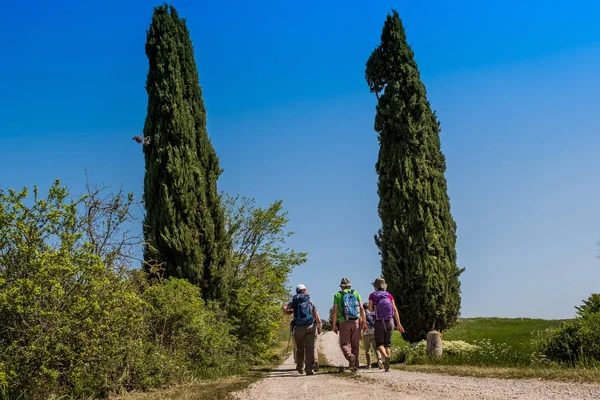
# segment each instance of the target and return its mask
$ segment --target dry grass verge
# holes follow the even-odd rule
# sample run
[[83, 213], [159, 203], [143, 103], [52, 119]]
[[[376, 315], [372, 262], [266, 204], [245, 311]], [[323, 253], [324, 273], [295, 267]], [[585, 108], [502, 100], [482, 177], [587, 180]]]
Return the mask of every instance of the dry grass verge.
[[408, 371], [445, 374], [449, 375], [509, 379], [532, 379], [571, 382], [600, 383], [600, 369], [592, 368], [588, 369], [582, 368], [530, 368], [508, 367], [485, 367], [461, 365], [415, 365], [393, 364], [391, 368]]
[[233, 399], [232, 392], [244, 389], [260, 378], [261, 374], [249, 374], [247, 375], [215, 380], [206, 380], [198, 381], [176, 385], [165, 389], [139, 393], [130, 393], [123, 396], [112, 397], [110, 400], [194, 400]]

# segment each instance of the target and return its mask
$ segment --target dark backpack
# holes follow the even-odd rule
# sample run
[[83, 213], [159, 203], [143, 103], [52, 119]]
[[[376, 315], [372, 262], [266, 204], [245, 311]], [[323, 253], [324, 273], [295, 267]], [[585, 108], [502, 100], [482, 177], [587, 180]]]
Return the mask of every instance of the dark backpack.
[[360, 315], [360, 308], [361, 306], [356, 295], [354, 290], [350, 290], [349, 292], [344, 292], [343, 290], [339, 292], [342, 294], [342, 304], [343, 314], [346, 321], [353, 320], [357, 320]]
[[393, 318], [394, 312], [392, 304], [387, 291], [378, 291], [373, 294], [373, 302], [375, 306], [375, 312], [377, 320], [388, 320]]
[[315, 321], [313, 314], [313, 308], [312, 304], [309, 300], [310, 296], [306, 294], [295, 294], [292, 301], [294, 313], [294, 325], [299, 326], [312, 325]]
[[375, 319], [375, 313], [373, 312], [365, 311], [366, 317], [367, 328], [370, 329], [374, 329]]

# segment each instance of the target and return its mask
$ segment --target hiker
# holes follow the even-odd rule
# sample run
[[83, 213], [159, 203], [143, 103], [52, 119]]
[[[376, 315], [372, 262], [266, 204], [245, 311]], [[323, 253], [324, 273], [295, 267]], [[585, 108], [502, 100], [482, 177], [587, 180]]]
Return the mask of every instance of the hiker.
[[[388, 372], [390, 367], [391, 349], [391, 340], [393, 331], [395, 327], [402, 333], [405, 331], [401, 324], [399, 314], [392, 295], [386, 291], [387, 285], [383, 278], [377, 278], [372, 284], [375, 290], [369, 297], [369, 312], [375, 312], [375, 339], [377, 347], [385, 359], [384, 364], [385, 371]], [[396, 322], [394, 326], [394, 318]]]
[[[318, 341], [319, 333], [317, 333], [316, 335], [315, 333], [314, 349], [314, 353], [313, 372], [318, 372], [319, 368], [318, 355]], [[290, 335], [292, 335], [293, 337], [294, 321], [294, 317], [290, 322]], [[293, 357], [294, 363], [296, 363], [296, 345], [294, 340]], [[286, 312], [290, 314], [294, 313], [293, 312], [293, 309], [291, 309]], [[319, 323], [320, 327], [322, 328], [322, 323]], [[300, 286], [302, 285], [297, 285]]]
[[362, 332], [362, 336], [363, 344], [365, 351], [366, 360], [367, 364], [367, 369], [371, 369], [371, 350], [372, 348], [377, 360], [378, 368], [381, 369], [384, 367], [381, 354], [378, 349], [376, 344], [375, 337], [374, 329], [375, 319], [375, 313], [369, 311], [369, 303], [365, 302], [362, 307], [365, 311], [367, 327], [367, 330]]
[[361, 298], [358, 292], [351, 288], [351, 282], [346, 278], [342, 278], [340, 285], [340, 291], [335, 294], [334, 299], [333, 320], [332, 318], [333, 330], [337, 335], [339, 331], [339, 342], [341, 349], [349, 363], [349, 367], [352, 372], [356, 372], [359, 362], [361, 330], [367, 330], [365, 311], [361, 306]]
[[296, 369], [300, 374], [304, 373], [306, 367], [306, 375], [313, 375], [315, 364], [315, 353], [314, 348], [316, 340], [315, 336], [321, 333], [321, 321], [317, 310], [310, 298], [305, 285], [299, 284], [296, 288], [296, 292], [291, 301], [282, 307], [284, 312], [289, 313], [293, 313], [293, 334], [295, 346], [295, 357]]

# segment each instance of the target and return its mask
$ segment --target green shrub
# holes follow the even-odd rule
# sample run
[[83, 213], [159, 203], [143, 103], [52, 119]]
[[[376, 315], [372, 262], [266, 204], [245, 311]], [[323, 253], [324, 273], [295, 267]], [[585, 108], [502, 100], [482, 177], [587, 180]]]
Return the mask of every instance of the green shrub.
[[35, 189], [33, 203], [30, 207], [25, 204], [28, 192], [0, 191], [0, 320], [2, 324], [0, 328], [0, 386], [3, 397], [45, 398], [52, 394], [59, 395], [68, 394], [75, 397], [101, 396], [131, 385], [128, 373], [131, 363], [131, 354], [135, 354], [139, 343], [134, 336], [143, 329], [141, 314], [143, 304], [127, 280], [105, 267], [99, 255], [92, 253], [90, 245], [81, 241], [76, 210], [77, 202], [66, 202], [68, 192], [56, 182], [45, 200], [39, 199]]
[[[469, 353], [473, 353], [479, 350], [480, 348], [479, 346], [467, 343], [463, 341], [443, 341], [443, 354], [448, 355], [464, 355]], [[411, 346], [412, 351], [419, 354], [424, 355], [426, 354], [426, 348], [427, 344], [425, 340], [416, 343]]]
[[470, 344], [466, 342], [462, 341], [443, 341], [443, 352], [448, 355], [462, 355], [472, 353], [478, 350], [480, 348], [476, 345]]
[[585, 365], [596, 364], [600, 361], [600, 294], [593, 294], [579, 306], [575, 307], [579, 317], [574, 320], [565, 322], [562, 326], [554, 330], [551, 336], [540, 343], [539, 348], [540, 352], [549, 359], [555, 361], [571, 365], [581, 364]]
[[543, 342], [540, 347], [540, 353], [544, 354], [548, 359], [572, 365], [592, 363], [600, 361], [600, 313], [596, 312], [594, 313], [585, 313], [584, 316], [571, 321], [565, 322], [560, 328], [556, 329], [549, 339]]
[[145, 389], [191, 378], [234, 373], [244, 367], [239, 347], [223, 311], [213, 304], [205, 304], [200, 298], [199, 289], [186, 281], [174, 279], [149, 286], [144, 273], [124, 270], [125, 258], [118, 228], [127, 217], [132, 200], [119, 195], [100, 200], [95, 189], [91, 197], [69, 202], [67, 189], [60, 187], [58, 180], [51, 188], [46, 199], [39, 198], [34, 188], [33, 202], [28, 197], [28, 190], [0, 192], [0, 329], [0, 399], [44, 399], [52, 397], [86, 398], [101, 397], [131, 389]]
[[3, 349], [1, 359], [8, 373], [8, 394], [22, 393], [27, 397], [44, 397], [50, 393], [69, 393], [78, 397], [107, 394], [129, 384], [123, 378], [129, 368], [130, 356], [138, 345], [133, 334], [141, 329], [141, 301], [127, 286], [107, 273], [102, 265], [92, 257], [87, 260], [77, 260], [63, 251], [46, 253], [30, 264], [31, 269], [28, 274], [13, 281], [5, 281], [0, 292], [0, 319], [5, 321], [0, 345]]
[[[149, 336], [148, 340], [172, 363], [186, 368], [184, 373], [193, 376], [211, 376], [229, 374], [239, 371], [246, 366], [239, 359], [238, 341], [230, 332], [232, 328], [226, 321], [223, 311], [214, 304], [206, 305], [201, 298], [199, 288], [182, 279], [172, 278], [150, 286], [142, 295], [147, 305], [144, 319]], [[163, 365], [166, 382], [174, 372], [181, 375], [182, 371], [175, 370], [173, 365], [168, 368]]]
[[600, 313], [600, 294], [594, 293], [586, 300], [584, 302], [581, 306], [576, 306], [577, 314], [581, 317], [585, 317], [591, 314]]

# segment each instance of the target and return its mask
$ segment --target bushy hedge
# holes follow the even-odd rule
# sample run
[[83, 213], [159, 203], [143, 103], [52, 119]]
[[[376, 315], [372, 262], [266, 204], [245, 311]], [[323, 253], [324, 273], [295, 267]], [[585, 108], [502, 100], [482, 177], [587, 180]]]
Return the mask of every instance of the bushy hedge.
[[139, 351], [139, 344], [134, 335], [142, 329], [142, 301], [130, 289], [126, 283], [109, 275], [98, 258], [85, 253], [82, 249], [70, 251], [64, 248], [56, 251], [49, 251], [39, 254], [26, 264], [27, 268], [16, 274], [0, 274], [0, 320], [4, 322], [0, 339], [0, 360], [5, 373], [4, 390], [9, 396], [19, 394], [26, 398], [45, 397], [51, 393], [69, 393], [82, 397], [104, 394], [113, 389], [127, 373], [133, 358]]
[[581, 364], [579, 365], [595, 364], [600, 361], [600, 295], [594, 293], [586, 300], [582, 306], [576, 307], [579, 317], [573, 320], [565, 322], [562, 326], [554, 331], [550, 338], [541, 343], [540, 352], [551, 360], [573, 365]]
[[[193, 377], [235, 372], [244, 366], [235, 338], [222, 310], [201, 300], [198, 288], [183, 280], [165, 280], [149, 285], [143, 275], [116, 268], [114, 262], [119, 258], [113, 247], [100, 245], [93, 237], [110, 239], [109, 235], [86, 235], [86, 229], [111, 226], [126, 216], [120, 211], [123, 199], [112, 199], [108, 207], [110, 223], [101, 215], [97, 220], [91, 219], [92, 209], [81, 215], [77, 211], [83, 202], [68, 200], [68, 192], [55, 181], [46, 199], [39, 199], [35, 189], [33, 199], [28, 199], [28, 192], [0, 191], [0, 399], [43, 399], [54, 397], [87, 398], [104, 396], [124, 390], [143, 389]], [[96, 209], [100, 209], [102, 204], [93, 202]]]
[[56, 260], [29, 277], [21, 279], [0, 291], [0, 319], [7, 321], [0, 342], [3, 348], [0, 358], [0, 396], [7, 398], [46, 398], [50, 395], [68, 395], [77, 398], [104, 396], [124, 390], [144, 389], [194, 377], [233, 373], [243, 367], [236, 355], [236, 340], [230, 333], [231, 327], [219, 316], [219, 312], [204, 304], [199, 295], [199, 289], [186, 281], [174, 279], [153, 285], [140, 294], [136, 293], [130, 281], [116, 278], [104, 273], [102, 265], [92, 264], [90, 270], [65, 269], [65, 260]]
[[206, 376], [225, 375], [240, 371], [244, 367], [243, 354], [239, 352], [238, 341], [231, 333], [232, 328], [227, 321], [223, 311], [215, 304], [205, 304], [200, 297], [200, 289], [184, 280], [172, 278], [162, 283], [150, 286], [141, 296], [145, 301], [146, 310], [144, 322], [149, 335], [148, 340], [175, 364], [184, 367], [185, 372], [195, 376]]

